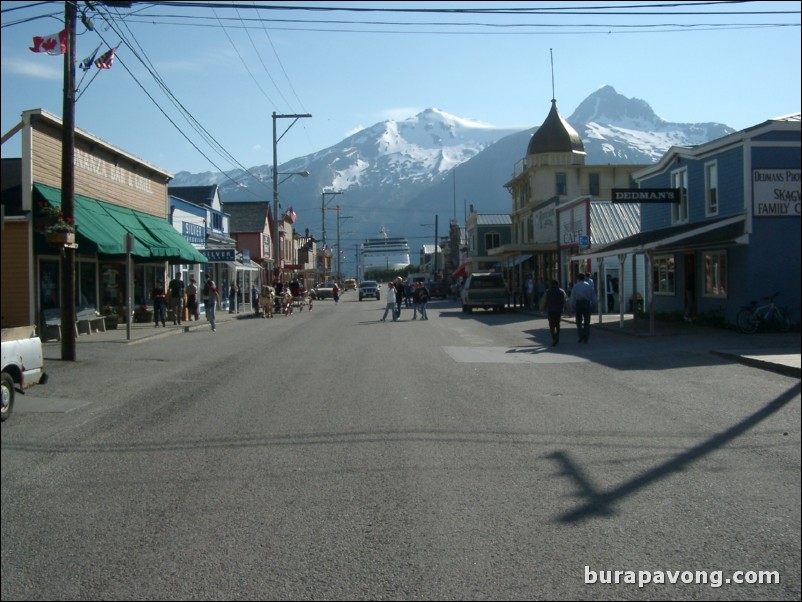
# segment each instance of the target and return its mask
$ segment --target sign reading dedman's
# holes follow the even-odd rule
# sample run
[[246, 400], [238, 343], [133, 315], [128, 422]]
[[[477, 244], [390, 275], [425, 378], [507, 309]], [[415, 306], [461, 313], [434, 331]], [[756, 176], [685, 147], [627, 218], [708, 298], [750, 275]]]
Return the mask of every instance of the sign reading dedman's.
[[680, 203], [680, 190], [673, 188], [654, 188], [650, 189], [612, 189], [612, 197], [611, 199], [613, 203]]
[[754, 216], [785, 216], [800, 217], [802, 213], [802, 199], [800, 193], [800, 181], [802, 170], [796, 169], [755, 169], [752, 174]]

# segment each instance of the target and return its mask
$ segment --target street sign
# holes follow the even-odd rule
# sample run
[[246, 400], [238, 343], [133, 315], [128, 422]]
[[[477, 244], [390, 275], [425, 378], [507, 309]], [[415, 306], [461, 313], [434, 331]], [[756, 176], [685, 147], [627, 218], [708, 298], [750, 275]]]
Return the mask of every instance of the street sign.
[[578, 238], [578, 245], [581, 247], [589, 247], [590, 245], [590, 239], [589, 235], [580, 235]]

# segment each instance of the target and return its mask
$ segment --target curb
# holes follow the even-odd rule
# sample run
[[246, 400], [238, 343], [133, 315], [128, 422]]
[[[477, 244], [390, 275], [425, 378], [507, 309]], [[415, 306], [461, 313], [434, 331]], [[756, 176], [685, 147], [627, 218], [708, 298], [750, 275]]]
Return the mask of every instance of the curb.
[[794, 366], [790, 366], [747, 356], [714, 350], [709, 353], [720, 357], [738, 362], [742, 364], [787, 376], [795, 378], [802, 378], [802, 369]]

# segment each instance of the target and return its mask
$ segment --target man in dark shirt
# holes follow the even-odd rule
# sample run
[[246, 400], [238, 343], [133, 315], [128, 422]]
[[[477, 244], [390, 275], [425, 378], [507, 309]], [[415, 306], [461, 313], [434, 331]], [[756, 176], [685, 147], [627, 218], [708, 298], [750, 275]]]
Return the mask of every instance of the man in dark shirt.
[[549, 328], [552, 339], [552, 346], [557, 346], [559, 341], [561, 318], [565, 304], [566, 296], [565, 291], [561, 288], [556, 280], [552, 280], [549, 288], [545, 291], [544, 296], [545, 301], [544, 304], [547, 313]]
[[184, 297], [185, 287], [180, 271], [170, 282], [168, 286], [170, 297], [171, 307], [173, 311], [173, 324], [181, 324], [183, 313]]
[[399, 275], [395, 280], [393, 285], [396, 291], [396, 308], [395, 312], [396, 316], [396, 320], [400, 319], [400, 313], [402, 305], [404, 301], [405, 295], [405, 288], [403, 280]]

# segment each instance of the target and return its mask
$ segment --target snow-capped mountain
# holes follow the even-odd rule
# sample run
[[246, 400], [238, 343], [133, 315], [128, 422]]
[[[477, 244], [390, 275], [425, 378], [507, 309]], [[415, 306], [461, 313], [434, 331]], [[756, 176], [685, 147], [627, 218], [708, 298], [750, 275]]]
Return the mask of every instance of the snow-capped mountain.
[[[478, 121], [456, 117], [437, 109], [429, 109], [405, 121], [385, 121], [356, 133], [334, 146], [280, 165], [280, 173], [310, 171], [310, 178], [293, 177], [280, 185], [282, 207], [292, 206], [299, 217], [298, 227], [319, 235], [321, 228], [321, 191], [342, 191], [337, 201], [350, 218], [347, 235], [343, 235], [342, 246], [352, 248], [364, 239], [374, 237], [382, 225], [394, 236], [421, 236], [421, 222], [433, 222], [435, 214], [441, 217], [441, 234], [446, 232], [448, 219], [454, 217], [462, 224], [467, 204], [484, 213], [510, 212], [510, 194], [502, 187], [510, 178], [515, 164], [524, 157], [530, 137], [549, 112], [550, 103], [544, 100], [542, 115], [533, 116], [534, 128], [524, 131], [503, 130]], [[581, 134], [587, 155], [586, 164], [628, 163], [647, 164], [656, 161], [670, 147], [695, 145], [732, 133], [733, 129], [717, 123], [697, 124], [669, 123], [659, 118], [645, 101], [623, 97], [607, 85], [585, 99], [567, 120]], [[237, 201], [272, 201], [271, 165], [222, 173], [178, 173], [171, 184], [183, 186], [219, 183], [222, 203]]]

